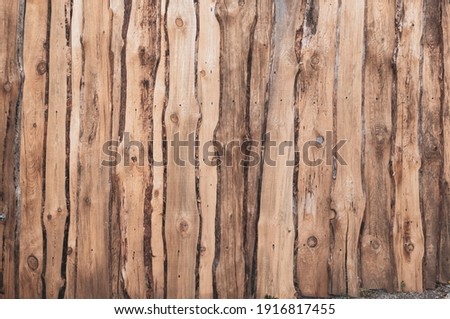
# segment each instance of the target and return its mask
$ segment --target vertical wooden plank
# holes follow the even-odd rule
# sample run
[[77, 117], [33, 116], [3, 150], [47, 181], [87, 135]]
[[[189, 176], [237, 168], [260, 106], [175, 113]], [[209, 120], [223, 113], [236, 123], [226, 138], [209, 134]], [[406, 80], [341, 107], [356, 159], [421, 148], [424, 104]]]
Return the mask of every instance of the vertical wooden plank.
[[361, 237], [361, 272], [362, 286], [367, 289], [382, 289], [393, 290], [394, 276], [394, 263], [391, 242], [392, 215], [391, 202], [392, 178], [390, 174], [390, 162], [392, 123], [391, 115], [392, 109], [393, 70], [391, 65], [395, 44], [395, 0], [366, 1], [366, 20], [365, 24], [366, 34], [366, 56], [364, 86], [364, 110], [365, 126], [364, 167], [365, 189], [367, 198], [366, 209]]
[[[81, 81], [78, 86], [74, 83], [74, 93], [79, 99], [79, 131], [78, 144], [73, 146], [78, 150], [77, 185], [77, 206], [76, 281], [76, 290], [75, 297], [92, 298], [107, 298], [111, 296], [110, 267], [109, 217], [110, 211], [110, 168], [102, 165], [102, 146], [110, 137], [111, 124], [110, 71], [110, 60], [104, 57], [109, 55], [111, 17], [108, 3], [84, 0], [82, 6], [82, 31], [79, 38], [73, 41], [81, 41], [81, 58], [78, 63], [82, 64], [81, 75]], [[77, 11], [81, 8], [76, 6]]]
[[343, 1], [341, 5], [341, 13], [339, 31], [339, 59], [336, 113], [336, 142], [346, 141], [346, 145], [341, 148], [339, 154], [345, 164], [337, 157], [336, 178], [332, 190], [332, 208], [336, 214], [332, 221], [334, 234], [334, 241], [331, 254], [331, 293], [342, 295], [347, 293], [352, 296], [359, 296], [358, 251], [359, 234], [365, 206], [365, 198], [362, 187], [362, 174], [361, 170], [362, 152], [362, 97], [363, 39], [365, 8], [364, 1]]
[[165, 174], [163, 148], [163, 114], [167, 101], [167, 75], [168, 71], [167, 64], [168, 60], [167, 55], [167, 45], [165, 29], [166, 15], [166, 0], [162, 0], [160, 6], [160, 59], [156, 76], [154, 95], [153, 124], [153, 141], [152, 145], [153, 175], [153, 183], [151, 205], [152, 210], [151, 223], [152, 234], [151, 239], [152, 264], [153, 278], [153, 288], [154, 298], [164, 298], [165, 288], [165, 269], [164, 265], [166, 257], [165, 252], [163, 235], [163, 223], [165, 203], [164, 198]]
[[[199, 228], [199, 217], [197, 207], [195, 165], [192, 160], [194, 152], [194, 139], [199, 117], [199, 110], [195, 95], [195, 68], [197, 24], [195, 3], [191, 1], [178, 0], [169, 2], [167, 10], [167, 23], [170, 66], [169, 75], [169, 98], [167, 108], [165, 112], [165, 120], [168, 144], [166, 215], [165, 233], [167, 244], [167, 298], [193, 298], [195, 294], [195, 278], [197, 245]], [[190, 141], [188, 146], [183, 145], [185, 141]], [[177, 146], [176, 139], [181, 142]]]
[[442, 175], [442, 146], [441, 135], [442, 131], [441, 120], [441, 81], [442, 75], [441, 70], [441, 40], [441, 21], [440, 6], [441, 0], [425, 0], [423, 63], [422, 95], [420, 113], [421, 111], [421, 133], [420, 146], [422, 161], [422, 166], [420, 171], [421, 209], [423, 213], [425, 246], [424, 263], [424, 289], [434, 289], [437, 281], [438, 257], [441, 199], [441, 187], [440, 179]]
[[[215, 16], [215, 0], [199, 0], [199, 22], [197, 75], [198, 79], [198, 96], [201, 113], [201, 123], [199, 131], [199, 193], [201, 201], [201, 223], [200, 246], [199, 275], [199, 298], [213, 298], [213, 279], [212, 272], [215, 250], [215, 218], [217, 198], [217, 169], [212, 163], [212, 158], [208, 158], [208, 153], [212, 148], [211, 142], [214, 137], [214, 131], [218, 123], [220, 91], [220, 30], [218, 22]], [[211, 147], [206, 148], [209, 144]]]
[[51, 13], [49, 46], [48, 97], [47, 124], [49, 128], [46, 133], [45, 158], [45, 203], [43, 215], [43, 223], [46, 240], [45, 244], [46, 250], [44, 276], [46, 298], [57, 298], [64, 283], [61, 272], [63, 260], [63, 249], [66, 223], [68, 211], [66, 191], [66, 112], [68, 105], [68, 87], [67, 78], [69, 70], [69, 59], [70, 49], [66, 33], [66, 11], [70, 9], [70, 0], [65, 0], [51, 1]]
[[42, 272], [44, 263], [43, 248], [42, 209], [44, 205], [45, 161], [45, 135], [47, 123], [47, 103], [46, 99], [48, 46], [47, 39], [48, 8], [47, 3], [43, 5], [41, 1], [27, 1], [24, 25], [23, 64], [25, 78], [23, 93], [21, 123], [20, 180], [21, 196], [19, 240], [20, 245], [19, 256], [19, 298], [41, 298], [43, 294]]
[[300, 292], [306, 296], [317, 296], [324, 297], [328, 295], [328, 257], [330, 249], [330, 219], [332, 215], [330, 208], [330, 193], [333, 172], [331, 148], [324, 145], [332, 145], [333, 113], [334, 79], [334, 67], [336, 59], [336, 34], [338, 6], [338, 2], [327, 0], [310, 1], [307, 7], [301, 51], [301, 71], [299, 79], [299, 132], [298, 149], [300, 153], [298, 188], [298, 253], [297, 270]]
[[17, 296], [15, 285], [16, 279], [14, 253], [16, 238], [15, 233], [17, 200], [15, 186], [16, 181], [14, 176], [15, 168], [16, 137], [18, 110], [18, 100], [21, 81], [18, 63], [18, 27], [20, 10], [18, 1], [3, 1], [0, 5], [0, 34], [1, 38], [0, 47], [0, 161], [0, 298], [13, 298]]
[[66, 273], [66, 285], [65, 298], [77, 298], [77, 273], [78, 241], [79, 201], [79, 187], [80, 179], [79, 172], [79, 149], [80, 143], [79, 139], [80, 129], [80, 117], [81, 101], [82, 97], [81, 90], [83, 83], [83, 64], [81, 63], [83, 58], [83, 51], [81, 38], [83, 31], [83, 1], [74, 1], [72, 9], [71, 32], [71, 48], [72, 66], [71, 73], [72, 103], [71, 108], [69, 137], [70, 141], [69, 160], [69, 197], [70, 203], [68, 245], [67, 250]]
[[267, 295], [283, 298], [294, 298], [296, 294], [293, 283], [294, 249], [293, 198], [294, 146], [295, 112], [294, 114], [296, 77], [299, 70], [299, 60], [296, 54], [296, 36], [303, 20], [302, 11], [302, 2], [294, 0], [284, 0], [275, 3], [275, 13], [272, 42], [272, 51], [269, 85], [268, 115], [266, 132], [270, 135], [270, 140], [273, 145], [266, 144], [262, 183], [261, 209], [258, 225], [257, 296], [261, 298]]
[[397, 24], [398, 42], [395, 59], [397, 83], [395, 134], [393, 161], [393, 170], [395, 185], [395, 202], [393, 235], [395, 262], [397, 271], [398, 289], [406, 291], [421, 291], [423, 287], [422, 280], [422, 262], [424, 251], [424, 242], [420, 204], [419, 183], [419, 170], [421, 163], [419, 148], [419, 103], [420, 91], [419, 82], [421, 51], [422, 23], [422, 0], [413, 3], [406, 1], [399, 1], [397, 12], [398, 19]]
[[[126, 82], [122, 81], [123, 75], [123, 70], [126, 62], [123, 56], [125, 50], [124, 39], [126, 36], [124, 28], [125, 18], [129, 19], [129, 8], [125, 9], [125, 2], [122, 0], [110, 0], [110, 6], [112, 15], [111, 32], [111, 47], [110, 52], [112, 88], [111, 93], [112, 110], [111, 117], [111, 150], [116, 151], [118, 156], [118, 146], [120, 138], [120, 128], [121, 122], [124, 118], [124, 114], [121, 113], [121, 109], [123, 92], [122, 88], [126, 87]], [[110, 225], [111, 255], [111, 278], [112, 298], [124, 298], [124, 293], [120, 273], [121, 244], [119, 212], [120, 202], [120, 192], [115, 191], [121, 189], [118, 185], [119, 181], [117, 177], [117, 169], [120, 164], [122, 159], [117, 158], [109, 158], [111, 169], [111, 180], [112, 184]]]
[[[251, 67], [250, 90], [248, 133], [248, 137], [252, 144], [250, 149], [254, 152], [261, 158], [262, 154], [262, 140], [264, 132], [265, 122], [265, 109], [267, 97], [267, 90], [269, 73], [270, 53], [272, 29], [274, 1], [270, 0], [257, 1], [256, 8], [257, 20], [254, 33], [252, 46]], [[259, 215], [261, 183], [262, 161], [255, 163], [248, 163], [247, 172], [247, 182], [245, 191], [247, 195], [246, 205], [245, 236], [245, 298], [254, 297], [256, 280], [256, 265], [257, 223]]]
[[443, 127], [443, 161], [442, 190], [443, 202], [440, 220], [441, 220], [439, 254], [439, 281], [447, 284], [450, 280], [450, 94], [447, 93], [450, 92], [450, 59], [446, 58], [450, 56], [450, 1], [442, 1], [442, 41], [443, 45], [442, 54], [444, 58], [442, 60], [444, 70], [443, 81], [443, 92], [444, 90], [443, 101], [442, 119]]
[[244, 294], [245, 279], [243, 202], [244, 196], [244, 168], [241, 162], [244, 158], [240, 147], [246, 136], [246, 110], [248, 102], [247, 95], [247, 89], [249, 81], [248, 62], [256, 17], [256, 1], [252, 0], [244, 2], [239, 0], [220, 0], [217, 4], [216, 10], [221, 32], [221, 50], [220, 54], [221, 72], [221, 90], [219, 123], [215, 133], [215, 140], [223, 146], [222, 158], [218, 168], [218, 205], [216, 229], [220, 234], [216, 241], [217, 248], [215, 274], [215, 280], [218, 298], [242, 298]]
[[126, 56], [125, 66], [127, 71], [126, 78], [121, 78], [126, 84], [125, 90], [126, 98], [123, 138], [119, 147], [122, 159], [122, 163], [117, 167], [118, 189], [120, 204], [119, 210], [121, 233], [121, 272], [126, 296], [133, 298], [143, 298], [152, 293], [148, 290], [151, 280], [151, 274], [147, 273], [146, 264], [146, 255], [151, 253], [144, 250], [146, 237], [145, 230], [151, 225], [145, 225], [144, 221], [147, 207], [145, 201], [150, 200], [147, 196], [151, 189], [150, 170], [148, 154], [148, 144], [151, 139], [152, 104], [155, 75], [159, 55], [158, 34], [158, 22], [159, 8], [155, 1], [147, 0], [130, 2], [131, 7], [130, 18], [125, 40]]

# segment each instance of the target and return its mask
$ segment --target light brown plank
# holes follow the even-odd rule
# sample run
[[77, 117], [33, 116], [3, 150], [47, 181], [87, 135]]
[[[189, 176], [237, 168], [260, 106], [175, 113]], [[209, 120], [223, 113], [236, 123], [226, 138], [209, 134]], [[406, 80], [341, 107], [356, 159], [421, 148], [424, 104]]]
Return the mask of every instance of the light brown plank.
[[366, 20], [365, 24], [366, 32], [366, 56], [364, 85], [365, 157], [364, 173], [365, 181], [365, 190], [367, 198], [364, 225], [361, 236], [361, 271], [362, 287], [366, 289], [386, 289], [393, 292], [394, 276], [394, 264], [390, 233], [392, 226], [391, 194], [393, 181], [390, 172], [390, 164], [392, 125], [391, 113], [392, 106], [393, 71], [391, 63], [393, 56], [395, 44], [395, 0], [378, 0], [366, 2]]
[[24, 22], [23, 65], [25, 80], [23, 90], [21, 130], [20, 182], [21, 196], [19, 240], [20, 244], [19, 257], [19, 298], [41, 298], [43, 294], [42, 272], [44, 263], [42, 218], [44, 202], [44, 189], [45, 175], [44, 171], [45, 159], [45, 133], [47, 129], [46, 115], [47, 109], [46, 93], [47, 79], [47, 59], [48, 53], [46, 48], [47, 38], [47, 29], [48, 7], [37, 1], [27, 3], [26, 13]]
[[347, 144], [340, 148], [339, 154], [346, 163], [340, 163], [337, 158], [336, 179], [332, 187], [331, 202], [332, 208], [335, 212], [335, 217], [332, 221], [334, 234], [334, 240], [332, 244], [331, 261], [331, 293], [341, 295], [347, 293], [352, 296], [359, 296], [359, 279], [358, 268], [359, 264], [358, 251], [359, 234], [365, 206], [365, 198], [362, 187], [362, 174], [361, 170], [362, 150], [362, 119], [361, 115], [362, 99], [362, 75], [364, 14], [365, 6], [363, 1], [342, 1], [339, 31], [339, 58], [336, 114], [336, 142], [345, 140]]
[[265, 160], [262, 177], [261, 200], [261, 207], [258, 225], [257, 291], [256, 296], [262, 298], [267, 295], [282, 298], [294, 298], [296, 294], [293, 283], [294, 265], [294, 241], [295, 235], [293, 219], [293, 181], [295, 158], [294, 135], [295, 123], [295, 91], [296, 77], [299, 71], [299, 63], [296, 53], [296, 35], [303, 21], [302, 8], [302, 1], [284, 0], [275, 3], [275, 16], [273, 28], [271, 65], [270, 69], [267, 131], [274, 146], [265, 149]]
[[442, 131], [441, 120], [441, 80], [442, 76], [441, 61], [441, 51], [442, 45], [440, 7], [441, 0], [425, 0], [423, 63], [421, 113], [421, 142], [420, 146], [422, 161], [422, 166], [420, 171], [421, 195], [421, 206], [424, 216], [424, 228], [425, 250], [423, 268], [424, 266], [424, 289], [434, 289], [437, 281], [438, 256], [441, 201], [441, 186], [440, 179], [442, 175], [442, 146], [441, 135]]
[[213, 264], [215, 252], [215, 224], [217, 196], [217, 167], [212, 165], [213, 159], [208, 156], [208, 152], [213, 149], [211, 143], [214, 137], [214, 131], [218, 123], [220, 91], [220, 29], [215, 14], [215, 0], [199, 0], [199, 22], [197, 79], [198, 86], [197, 90], [201, 113], [201, 123], [199, 131], [199, 192], [201, 203], [201, 224], [200, 245], [199, 276], [199, 298], [213, 298]]
[[[197, 208], [195, 166], [192, 159], [194, 152], [193, 138], [195, 134], [199, 117], [199, 108], [195, 95], [195, 65], [197, 25], [195, 4], [191, 1], [178, 0], [169, 2], [167, 12], [167, 23], [170, 66], [169, 75], [169, 96], [167, 108], [165, 112], [165, 120], [168, 144], [167, 167], [167, 185], [166, 204], [165, 235], [167, 243], [167, 298], [193, 298], [195, 294], [195, 277], [196, 259], [199, 225], [199, 216]], [[181, 141], [189, 141], [189, 136], [191, 136], [190, 146], [178, 147], [172, 143], [177, 138]]]
[[0, 5], [0, 34], [1, 38], [0, 47], [0, 158], [0, 262], [0, 298], [13, 298], [17, 296], [15, 285], [16, 279], [14, 253], [16, 238], [15, 234], [16, 222], [17, 200], [15, 188], [15, 153], [17, 151], [16, 132], [19, 128], [15, 126], [19, 113], [17, 105], [21, 80], [19, 71], [17, 51], [18, 47], [18, 27], [20, 10], [18, 1], [3, 1]]
[[[444, 71], [443, 80], [443, 88], [444, 92], [443, 101], [442, 119], [443, 127], [443, 161], [442, 190], [443, 202], [440, 220], [441, 220], [438, 271], [439, 281], [447, 284], [450, 280], [450, 95], [447, 93], [450, 92], [450, 59], [442, 58]], [[443, 52], [443, 57], [450, 57], [450, 3], [447, 1], [442, 1], [442, 16]]]
[[301, 72], [299, 78], [299, 133], [298, 148], [300, 155], [298, 185], [298, 251], [297, 270], [300, 292], [306, 296], [317, 296], [324, 297], [328, 295], [328, 256], [330, 248], [330, 219], [332, 215], [330, 208], [330, 193], [333, 172], [331, 148], [325, 145], [332, 145], [334, 78], [334, 67], [336, 59], [336, 32], [338, 12], [338, 2], [329, 0], [311, 1], [307, 9], [301, 51]]
[[422, 27], [422, 0], [413, 3], [405, 1], [399, 5], [398, 11], [400, 12], [398, 24], [401, 28], [398, 32], [398, 45], [396, 51], [395, 62], [397, 74], [397, 86], [394, 152], [393, 157], [393, 170], [395, 185], [395, 200], [393, 238], [394, 251], [397, 274], [397, 289], [407, 291], [421, 291], [423, 287], [422, 278], [422, 262], [424, 251], [424, 239], [422, 227], [422, 218], [419, 199], [419, 169], [421, 165], [418, 136], [419, 98], [420, 94], [419, 82]]
[[151, 224], [152, 233], [151, 240], [152, 263], [153, 279], [153, 288], [154, 298], [164, 298], [165, 286], [165, 271], [164, 267], [165, 259], [165, 252], [163, 236], [164, 201], [165, 174], [163, 148], [163, 114], [167, 101], [167, 76], [168, 72], [167, 63], [168, 61], [166, 53], [167, 48], [166, 33], [164, 28], [166, 13], [166, 0], [162, 0], [160, 7], [160, 60], [156, 76], [154, 95], [153, 124], [153, 142], [152, 146], [153, 160], [153, 183], [151, 205], [152, 209]]
[[219, 238], [216, 242], [219, 246], [216, 257], [215, 278], [218, 298], [243, 298], [245, 285], [243, 208], [244, 190], [244, 168], [240, 163], [244, 157], [239, 147], [247, 134], [245, 121], [247, 102], [247, 89], [249, 76], [248, 71], [248, 58], [250, 50], [250, 44], [256, 19], [256, 1], [252, 0], [244, 2], [237, 0], [218, 0], [216, 11], [221, 30], [221, 90], [219, 124], [215, 133], [215, 140], [222, 145], [229, 145], [223, 152], [218, 170], [218, 223]]
[[117, 168], [118, 190], [120, 201], [119, 209], [121, 234], [121, 274], [126, 296], [133, 298], [142, 298], [150, 295], [151, 274], [147, 273], [145, 257], [151, 253], [145, 250], [146, 231], [151, 225], [145, 225], [144, 221], [147, 207], [145, 201], [150, 199], [146, 196], [151, 189], [150, 170], [148, 154], [148, 144], [151, 139], [152, 102], [155, 74], [159, 55], [157, 19], [160, 7], [150, 0], [132, 1], [129, 22], [126, 30], [125, 47], [126, 51], [125, 66], [127, 70], [126, 77], [121, 79], [126, 83], [125, 115], [123, 137], [119, 146], [122, 162]]
[[[111, 296], [111, 288], [110, 261], [111, 249], [109, 241], [110, 193], [110, 168], [102, 165], [102, 146], [110, 137], [111, 128], [110, 61], [107, 57], [109, 53], [111, 19], [108, 2], [94, 2], [86, 0], [81, 4], [77, 4], [73, 10], [83, 10], [75, 14], [75, 28], [81, 27], [81, 33], [79, 38], [73, 38], [74, 42], [81, 41], [81, 59], [76, 63], [81, 63], [81, 80], [78, 84], [74, 83], [74, 103], [79, 102], [79, 128], [78, 142], [74, 147], [78, 152], [77, 172], [76, 177], [78, 181], [76, 198], [77, 220], [76, 230], [77, 234], [76, 251], [76, 278], [75, 297], [92, 298], [107, 298]], [[78, 20], [78, 14], [83, 14], [82, 21]], [[73, 71], [78, 75], [78, 70]]]
[[66, 28], [70, 28], [70, 25], [66, 25], [66, 13], [70, 8], [70, 0], [52, 1], [50, 28], [48, 101], [47, 120], [48, 126], [45, 143], [45, 162], [45, 203], [43, 215], [43, 224], [46, 237], [45, 273], [44, 275], [46, 298], [57, 298], [64, 283], [61, 271], [63, 260], [63, 250], [65, 229], [68, 212], [66, 189], [66, 116], [68, 104], [68, 92], [69, 60], [70, 49], [66, 37]]
[[[270, 53], [272, 30], [274, 0], [262, 0], [257, 2], [256, 7], [257, 20], [254, 33], [252, 47], [251, 68], [250, 89], [248, 135], [252, 144], [250, 149], [261, 157], [262, 155], [262, 139], [264, 132], [266, 118], [265, 113], [265, 109], [267, 98], [267, 89], [269, 73]], [[261, 183], [262, 161], [255, 163], [248, 163], [247, 174], [247, 182], [245, 191], [247, 195], [246, 205], [245, 236], [245, 298], [254, 297], [255, 292], [256, 264], [257, 222], [259, 214]]]

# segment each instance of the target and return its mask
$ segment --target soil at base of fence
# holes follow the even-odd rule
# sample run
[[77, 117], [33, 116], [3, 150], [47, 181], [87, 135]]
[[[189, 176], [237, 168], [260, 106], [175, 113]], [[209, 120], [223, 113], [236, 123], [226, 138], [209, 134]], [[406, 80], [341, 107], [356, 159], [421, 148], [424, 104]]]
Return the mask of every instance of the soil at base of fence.
[[430, 290], [426, 290], [420, 293], [412, 292], [405, 292], [389, 293], [383, 290], [361, 290], [361, 298], [368, 299], [450, 299], [450, 284], [438, 284], [435, 289]]

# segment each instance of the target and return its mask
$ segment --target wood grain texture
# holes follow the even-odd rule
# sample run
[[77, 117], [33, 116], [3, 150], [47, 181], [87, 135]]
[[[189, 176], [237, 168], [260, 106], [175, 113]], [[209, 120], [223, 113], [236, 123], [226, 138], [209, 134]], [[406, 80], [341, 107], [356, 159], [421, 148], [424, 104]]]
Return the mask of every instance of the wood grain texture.
[[[450, 280], [450, 94], [447, 93], [450, 92], [450, 59], [442, 58], [444, 71], [443, 78], [443, 88], [444, 92], [443, 99], [442, 119], [443, 139], [443, 158], [442, 193], [443, 199], [440, 220], [441, 224], [440, 229], [440, 236], [439, 253], [438, 278], [441, 283], [448, 283]], [[444, 58], [450, 56], [450, 2], [443, 0], [441, 9], [442, 11], [442, 43], [443, 45], [442, 52]]]
[[[197, 206], [195, 164], [192, 159], [194, 152], [194, 144], [193, 139], [196, 133], [197, 123], [199, 119], [199, 108], [195, 94], [195, 64], [197, 24], [196, 9], [193, 1], [176, 0], [168, 2], [167, 13], [167, 23], [169, 58], [169, 95], [167, 107], [165, 111], [165, 125], [168, 140], [174, 142], [167, 145], [167, 183], [165, 225], [165, 235], [168, 249], [167, 254], [167, 298], [195, 298], [195, 278], [197, 247], [199, 227], [199, 214]], [[174, 144], [176, 139], [182, 143], [178, 145]], [[189, 141], [187, 147], [183, 142]]]
[[301, 68], [298, 91], [299, 95], [299, 131], [298, 148], [300, 155], [298, 185], [298, 251], [297, 270], [300, 292], [306, 296], [328, 296], [328, 259], [330, 247], [330, 220], [332, 213], [330, 206], [330, 193], [333, 171], [331, 154], [329, 152], [332, 143], [333, 117], [334, 77], [334, 67], [336, 59], [336, 32], [338, 12], [338, 2], [325, 0], [327, 1], [310, 1], [307, 8], [301, 50]]
[[339, 55], [337, 99], [336, 112], [336, 141], [346, 141], [345, 145], [340, 149], [340, 155], [345, 162], [339, 163], [337, 158], [336, 178], [332, 187], [331, 202], [335, 215], [332, 221], [334, 236], [331, 254], [331, 294], [343, 294], [347, 293], [351, 296], [359, 296], [359, 269], [358, 246], [360, 230], [365, 204], [365, 195], [362, 188], [362, 173], [361, 169], [362, 153], [362, 84], [363, 48], [364, 3], [360, 1], [346, 1], [341, 4], [341, 13], [339, 31]]
[[110, 24], [111, 13], [107, 2], [94, 2], [85, 0], [82, 4], [78, 4], [73, 8], [83, 12], [74, 12], [75, 16], [82, 14], [82, 20], [75, 19], [77, 24], [81, 22], [81, 32], [78, 37], [72, 40], [81, 42], [81, 79], [77, 86], [74, 82], [74, 95], [80, 98], [73, 103], [79, 102], [79, 134], [73, 148], [77, 150], [77, 173], [75, 177], [78, 181], [75, 206], [77, 210], [75, 231], [77, 231], [76, 256], [74, 297], [93, 298], [108, 298], [111, 294], [110, 266], [111, 246], [109, 241], [110, 195], [110, 167], [101, 165], [103, 143], [109, 140], [111, 131], [110, 60], [104, 57], [105, 52], [109, 52], [110, 42]]
[[19, 298], [43, 298], [43, 287], [42, 276], [45, 262], [44, 249], [44, 241], [42, 223], [45, 192], [44, 186], [45, 182], [45, 138], [47, 114], [47, 97], [46, 93], [47, 85], [48, 53], [47, 38], [48, 6], [36, 1], [27, 3], [26, 13], [24, 22], [23, 65], [25, 80], [23, 88], [21, 132], [20, 181], [21, 195], [19, 243]]
[[438, 257], [441, 199], [441, 186], [440, 179], [442, 175], [442, 149], [441, 100], [441, 82], [442, 74], [441, 57], [442, 39], [441, 35], [440, 0], [425, 0], [425, 9], [423, 41], [424, 45], [423, 50], [422, 92], [420, 113], [421, 119], [421, 139], [420, 147], [422, 163], [420, 173], [421, 209], [423, 213], [425, 249], [424, 260], [424, 289], [434, 289], [437, 281]]
[[221, 32], [221, 50], [220, 54], [221, 76], [221, 89], [219, 122], [215, 135], [215, 140], [223, 146], [222, 158], [218, 170], [218, 197], [219, 203], [217, 207], [219, 237], [216, 242], [218, 246], [217, 265], [215, 269], [215, 279], [218, 298], [242, 298], [245, 290], [245, 274], [243, 213], [244, 187], [244, 168], [241, 162], [243, 155], [239, 147], [247, 136], [245, 119], [248, 102], [247, 91], [249, 76], [248, 55], [249, 57], [256, 18], [256, 1], [218, 0], [216, 12]]
[[22, 81], [18, 65], [19, 59], [17, 54], [19, 45], [19, 17], [21, 13], [18, 0], [0, 3], [0, 34], [1, 38], [0, 47], [0, 159], [0, 276], [0, 298], [15, 298], [18, 294], [15, 285], [17, 274], [15, 270], [16, 263], [14, 254], [16, 243], [15, 229], [17, 224], [17, 198], [15, 186], [18, 177], [15, 175], [17, 155], [16, 157], [17, 148], [16, 133], [19, 129], [17, 120], [20, 115], [18, 100]]
[[[262, 154], [262, 150], [263, 134], [265, 133], [266, 117], [267, 89], [269, 76], [270, 53], [272, 32], [274, 1], [270, 0], [261, 0], [256, 3], [256, 13], [257, 19], [252, 41], [250, 89], [248, 124], [247, 130], [248, 138], [252, 143], [250, 150], [261, 158]], [[262, 161], [253, 162], [249, 155], [250, 162], [247, 165], [247, 175], [245, 188], [246, 198], [245, 238], [245, 297], [254, 297], [255, 293], [257, 234], [257, 223], [259, 215], [261, 183]]]
[[122, 82], [126, 83], [125, 91], [124, 130], [119, 149], [123, 161], [117, 168], [118, 187], [117, 191], [120, 199], [119, 213], [121, 233], [121, 273], [125, 295], [134, 298], [151, 295], [149, 289], [151, 285], [151, 272], [147, 273], [146, 257], [151, 254], [145, 241], [150, 239], [146, 223], [146, 214], [151, 214], [145, 202], [151, 200], [148, 196], [151, 192], [151, 175], [148, 155], [149, 153], [148, 146], [152, 136], [151, 128], [153, 101], [154, 82], [159, 55], [158, 35], [159, 27], [158, 23], [159, 7], [155, 1], [147, 0], [130, 2], [129, 20], [125, 33], [125, 56], [126, 78], [122, 78]]
[[44, 275], [46, 298], [57, 298], [65, 280], [62, 276], [63, 253], [66, 222], [69, 212], [68, 199], [66, 191], [66, 116], [69, 102], [68, 91], [68, 83], [67, 79], [70, 74], [70, 44], [66, 36], [67, 29], [71, 27], [65, 23], [71, 21], [66, 16], [66, 12], [70, 12], [70, 0], [54, 1], [51, 4], [49, 59], [48, 66], [48, 95], [47, 128], [45, 144], [45, 204], [43, 214], [43, 225], [45, 236], [45, 248], [46, 252], [45, 261], [45, 271]]
[[396, 50], [395, 60], [397, 81], [396, 86], [397, 91], [396, 102], [395, 135], [393, 161], [393, 170], [395, 185], [395, 200], [393, 236], [395, 261], [397, 273], [397, 289], [407, 291], [421, 291], [423, 287], [422, 261], [424, 253], [424, 239], [422, 225], [422, 213], [420, 208], [419, 181], [419, 171], [421, 164], [419, 149], [419, 114], [421, 41], [423, 20], [422, 13], [422, 1], [413, 4], [402, 0], [398, 5], [397, 24], [398, 44]]
[[265, 161], [263, 171], [261, 192], [266, 195], [261, 198], [261, 206], [258, 227], [257, 293], [255, 297], [262, 298], [267, 295], [283, 298], [294, 298], [296, 294], [293, 283], [294, 265], [293, 255], [294, 250], [293, 197], [294, 154], [295, 104], [295, 91], [296, 77], [299, 70], [299, 63], [296, 53], [296, 35], [303, 21], [301, 1], [286, 0], [275, 3], [271, 61], [269, 87], [267, 132], [270, 136], [271, 145], [265, 149]]
[[392, 178], [390, 172], [392, 121], [391, 115], [392, 109], [393, 69], [391, 63], [393, 56], [395, 44], [395, 0], [380, 0], [366, 2], [365, 67], [364, 92], [365, 143], [364, 148], [365, 161], [364, 167], [365, 189], [367, 198], [365, 210], [364, 225], [361, 235], [361, 273], [362, 287], [366, 289], [385, 289], [393, 292], [394, 276], [393, 252], [391, 247], [392, 211], [391, 207], [392, 195]]
[[[198, 297], [203, 298], [213, 298], [213, 266], [215, 250], [215, 225], [217, 198], [217, 167], [212, 165], [213, 161], [208, 155], [213, 146], [214, 132], [218, 122], [220, 93], [220, 29], [215, 14], [215, 0], [200, 0], [199, 5], [199, 29], [198, 40], [197, 91], [202, 120], [200, 125], [199, 134], [199, 195], [201, 202], [201, 221], [199, 275], [199, 288]], [[206, 148], [209, 144], [211, 147]]]
[[163, 146], [163, 113], [165, 109], [167, 101], [168, 76], [168, 62], [166, 34], [164, 25], [166, 21], [166, 0], [162, 0], [160, 6], [160, 60], [155, 81], [153, 119], [153, 141], [152, 145], [153, 175], [151, 206], [152, 211], [151, 220], [151, 228], [152, 232], [151, 241], [152, 265], [153, 279], [153, 298], [165, 298], [165, 266], [166, 254], [164, 244], [163, 223], [165, 204], [164, 195], [165, 183], [164, 151]]

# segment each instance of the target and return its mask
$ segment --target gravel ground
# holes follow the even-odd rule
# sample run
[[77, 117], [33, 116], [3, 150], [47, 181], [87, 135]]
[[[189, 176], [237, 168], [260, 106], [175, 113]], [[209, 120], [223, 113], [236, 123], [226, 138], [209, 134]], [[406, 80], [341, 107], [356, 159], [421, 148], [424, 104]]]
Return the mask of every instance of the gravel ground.
[[440, 283], [434, 290], [427, 290], [421, 293], [407, 293], [403, 292], [395, 293], [388, 293], [382, 290], [361, 290], [361, 298], [372, 299], [450, 299], [450, 284], [445, 285]]

